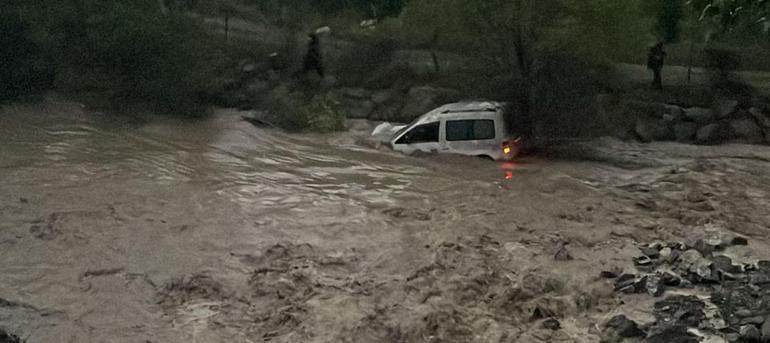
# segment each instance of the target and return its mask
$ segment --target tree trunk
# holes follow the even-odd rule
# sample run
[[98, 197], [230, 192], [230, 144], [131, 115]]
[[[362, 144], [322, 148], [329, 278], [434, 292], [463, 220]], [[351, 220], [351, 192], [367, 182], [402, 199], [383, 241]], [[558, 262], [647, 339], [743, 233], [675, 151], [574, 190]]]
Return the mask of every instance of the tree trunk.
[[517, 66], [519, 70], [519, 74], [525, 87], [524, 93], [520, 95], [520, 106], [522, 122], [524, 129], [524, 134], [529, 137], [533, 137], [535, 133], [535, 126], [534, 113], [535, 107], [536, 86], [531, 74], [531, 66], [529, 62], [529, 54], [527, 50], [527, 44], [524, 37], [524, 33], [523, 24], [519, 24], [519, 27], [515, 34], [513, 47]]
[[229, 40], [229, 11], [225, 11], [225, 17], [224, 21], [225, 29], [225, 41], [228, 42]]
[[516, 61], [521, 77], [525, 79], [529, 79], [530, 73], [527, 53], [522, 30], [520, 29], [515, 33], [515, 41], [514, 46]]
[[435, 51], [435, 46], [437, 45], [438, 39], [438, 31], [434, 31], [434, 34], [431, 41], [431, 55], [434, 66], [434, 70], [436, 74], [440, 74], [440, 67], [437, 55]]
[[72, 4], [74, 8], [77, 18], [75, 25], [76, 29], [76, 35], [81, 36], [77, 38], [85, 40], [88, 33], [88, 29], [87, 25], [88, 21], [88, 14], [82, 0], [72, 0]]
[[693, 58], [694, 50], [694, 43], [692, 40], [690, 43], [689, 55], [688, 58], [688, 62], [687, 79], [688, 83], [690, 83], [692, 78]]
[[165, 3], [165, 0], [158, 0], [158, 4], [161, 14], [166, 15], [168, 14], [169, 10]]

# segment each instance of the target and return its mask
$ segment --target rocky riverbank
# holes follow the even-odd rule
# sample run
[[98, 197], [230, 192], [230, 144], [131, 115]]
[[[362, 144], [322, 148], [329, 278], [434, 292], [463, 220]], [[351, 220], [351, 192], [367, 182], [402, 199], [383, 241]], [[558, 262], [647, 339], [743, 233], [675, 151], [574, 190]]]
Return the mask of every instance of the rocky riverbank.
[[643, 293], [656, 298], [652, 311], [655, 320], [649, 323], [640, 324], [622, 315], [615, 316], [606, 323], [607, 330], [603, 342], [619, 342], [627, 338], [643, 338], [650, 343], [696, 343], [706, 340], [710, 342], [770, 342], [770, 312], [767, 307], [770, 300], [770, 261], [757, 260], [745, 252], [749, 239], [716, 231], [707, 232], [707, 237], [687, 242], [656, 242], [640, 246], [641, 254], [634, 259], [636, 273], [623, 273], [617, 270], [604, 271], [601, 276], [615, 280], [615, 291], [624, 294], [634, 294]]
[[633, 101], [628, 103], [628, 115], [637, 116], [633, 132], [643, 142], [659, 141], [672, 141], [710, 145], [732, 142], [755, 144], [770, 144], [770, 104], [759, 102], [750, 103], [726, 99], [716, 99], [711, 108], [696, 107], [684, 108], [673, 104], [655, 103]]

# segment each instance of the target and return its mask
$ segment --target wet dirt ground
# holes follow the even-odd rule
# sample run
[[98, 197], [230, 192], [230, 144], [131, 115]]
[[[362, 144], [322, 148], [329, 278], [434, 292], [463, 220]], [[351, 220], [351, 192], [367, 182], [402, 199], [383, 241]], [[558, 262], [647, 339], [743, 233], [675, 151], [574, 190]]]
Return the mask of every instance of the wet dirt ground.
[[358, 121], [351, 132], [329, 135], [292, 135], [250, 125], [236, 111], [221, 110], [209, 119], [194, 121], [160, 118], [122, 117], [85, 110], [76, 103], [48, 99], [44, 104], [7, 106], [0, 111], [0, 330], [33, 342], [599, 342], [603, 323], [620, 312], [642, 322], [652, 317], [652, 301], [646, 297], [614, 294], [612, 282], [599, 278], [600, 271], [616, 268], [631, 269], [639, 244], [659, 240], [685, 240], [718, 231], [746, 235], [751, 243], [738, 254], [747, 259], [770, 259], [770, 174], [770, 150], [766, 147], [742, 145], [698, 147], [664, 143], [646, 145], [606, 139], [558, 146], [544, 156], [507, 164], [454, 156], [406, 157], [362, 143], [369, 125]]

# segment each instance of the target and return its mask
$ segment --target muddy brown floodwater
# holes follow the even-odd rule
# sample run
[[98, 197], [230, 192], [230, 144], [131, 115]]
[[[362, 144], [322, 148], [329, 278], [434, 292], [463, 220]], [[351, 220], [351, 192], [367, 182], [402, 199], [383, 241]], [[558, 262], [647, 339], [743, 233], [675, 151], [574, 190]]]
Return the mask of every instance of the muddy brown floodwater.
[[737, 254], [745, 258], [769, 258], [770, 194], [770, 153], [767, 148], [742, 145], [695, 147], [672, 144], [639, 145], [607, 139], [555, 148], [552, 159], [531, 159], [507, 166], [472, 158], [444, 156], [409, 157], [361, 144], [369, 125], [357, 122], [352, 132], [333, 135], [291, 135], [250, 125], [236, 111], [222, 110], [207, 120], [189, 121], [161, 118], [142, 120], [91, 112], [73, 103], [49, 99], [41, 105], [7, 106], [0, 113], [0, 330], [35, 342], [598, 342], [605, 321], [620, 312], [642, 322], [651, 320], [651, 299], [613, 294], [611, 282], [598, 278], [599, 272], [615, 268], [630, 269], [640, 241], [689, 239], [719, 231], [749, 236], [750, 246]]

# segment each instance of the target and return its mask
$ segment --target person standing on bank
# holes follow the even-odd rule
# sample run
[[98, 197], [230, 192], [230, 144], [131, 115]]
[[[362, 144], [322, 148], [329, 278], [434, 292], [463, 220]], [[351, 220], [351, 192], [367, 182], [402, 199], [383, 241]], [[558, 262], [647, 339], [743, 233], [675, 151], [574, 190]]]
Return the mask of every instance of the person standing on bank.
[[651, 47], [649, 51], [647, 64], [648, 68], [652, 70], [654, 78], [652, 84], [653, 88], [660, 90], [664, 89], [663, 88], [662, 83], [662, 75], [661, 75], [664, 64], [666, 53], [664, 49], [664, 44], [661, 42], [659, 42], [652, 47]]
[[309, 34], [310, 41], [308, 45], [308, 50], [305, 57], [303, 64], [302, 74], [305, 75], [309, 72], [316, 71], [321, 78], [324, 78], [324, 70], [321, 52], [319, 36], [315, 33]]

